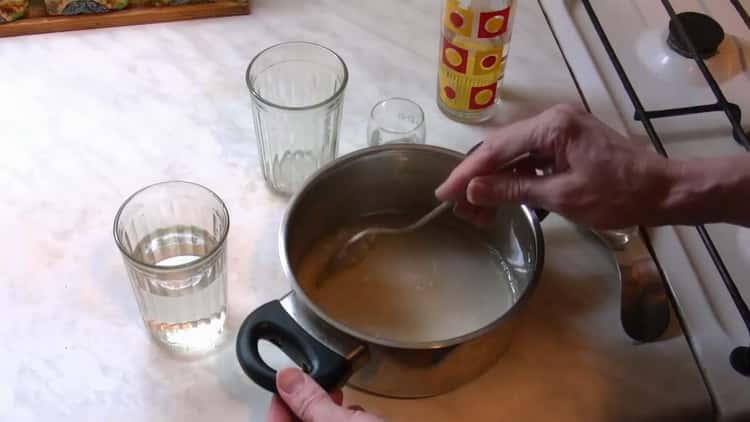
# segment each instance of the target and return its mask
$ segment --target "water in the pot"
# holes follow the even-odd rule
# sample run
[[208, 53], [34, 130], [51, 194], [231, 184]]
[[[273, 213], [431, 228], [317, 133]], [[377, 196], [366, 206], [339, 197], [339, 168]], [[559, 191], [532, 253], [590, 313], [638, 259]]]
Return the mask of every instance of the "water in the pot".
[[492, 322], [512, 307], [517, 295], [511, 272], [499, 254], [484, 241], [477, 230], [467, 225], [439, 223], [432, 223], [417, 231], [403, 235], [378, 237], [362, 260], [353, 265], [327, 275], [322, 282], [319, 278], [329, 258], [345, 240], [364, 227], [380, 224], [391, 227], [398, 227], [412, 222], [414, 218], [397, 215], [375, 217], [342, 227], [339, 231], [316, 242], [295, 272], [299, 282], [311, 300], [332, 318], [364, 334], [396, 341], [413, 342], [424, 342], [445, 340], [467, 334]]

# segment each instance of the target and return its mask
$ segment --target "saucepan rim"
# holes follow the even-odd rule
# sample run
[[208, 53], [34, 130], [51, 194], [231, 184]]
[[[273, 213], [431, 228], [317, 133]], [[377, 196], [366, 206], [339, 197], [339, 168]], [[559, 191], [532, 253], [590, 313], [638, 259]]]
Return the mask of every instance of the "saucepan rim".
[[524, 205], [519, 205], [527, 221], [531, 225], [535, 244], [536, 264], [532, 269], [533, 273], [527, 286], [513, 305], [496, 319], [477, 329], [462, 335], [438, 341], [403, 341], [369, 335], [352, 328], [331, 317], [311, 300], [297, 281], [288, 258], [287, 249], [287, 239], [290, 219], [298, 209], [301, 199], [329, 173], [341, 167], [366, 157], [396, 151], [424, 151], [449, 155], [462, 160], [465, 155], [457, 151], [432, 145], [410, 144], [391, 144], [365, 148], [343, 156], [324, 166], [311, 176], [303, 186], [292, 198], [284, 214], [279, 231], [279, 252], [283, 273], [291, 281], [294, 294], [321, 319], [340, 331], [364, 342], [392, 348], [409, 349], [438, 349], [452, 346], [470, 341], [490, 332], [524, 306], [538, 282], [544, 262], [544, 242], [539, 218], [533, 210]]

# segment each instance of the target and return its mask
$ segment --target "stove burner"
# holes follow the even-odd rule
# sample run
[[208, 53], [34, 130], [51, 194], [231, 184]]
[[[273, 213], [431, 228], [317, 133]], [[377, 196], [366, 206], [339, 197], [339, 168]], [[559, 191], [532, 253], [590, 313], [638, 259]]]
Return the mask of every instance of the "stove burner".
[[674, 18], [679, 18], [687, 34], [689, 41], [693, 43], [700, 58], [705, 59], [712, 57], [717, 53], [719, 46], [724, 38], [725, 34], [719, 23], [707, 15], [695, 12], [684, 12], [678, 14], [669, 21], [669, 35], [666, 43], [675, 51], [679, 54], [687, 58], [694, 58], [688, 46], [683, 40], [680, 33]]
[[730, 355], [730, 362], [733, 368], [738, 372], [746, 376], [750, 376], [750, 348], [742, 346], [734, 348]]

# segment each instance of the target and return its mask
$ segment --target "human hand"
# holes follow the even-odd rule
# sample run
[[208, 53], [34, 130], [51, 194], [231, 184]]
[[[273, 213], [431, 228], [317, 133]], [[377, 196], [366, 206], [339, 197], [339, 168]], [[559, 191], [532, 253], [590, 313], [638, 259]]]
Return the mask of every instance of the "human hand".
[[273, 397], [266, 422], [384, 422], [380, 418], [365, 412], [361, 407], [353, 406], [346, 408], [341, 406], [343, 396], [340, 391], [329, 395], [310, 377], [302, 371], [296, 368], [288, 368], [278, 372], [276, 381], [279, 395]]
[[[459, 165], [435, 192], [439, 200], [456, 202], [455, 212], [461, 217], [483, 226], [494, 221], [495, 208], [505, 202], [516, 202], [558, 213], [581, 224], [598, 229], [617, 229], [639, 224], [654, 225], [667, 223], [663, 210], [668, 206], [673, 181], [679, 172], [679, 163], [662, 157], [655, 152], [624, 137], [579, 107], [570, 105], [558, 105], [536, 116], [500, 129]], [[530, 154], [511, 170], [499, 170], [503, 165], [526, 153]], [[538, 175], [536, 170], [543, 170], [544, 175]]]

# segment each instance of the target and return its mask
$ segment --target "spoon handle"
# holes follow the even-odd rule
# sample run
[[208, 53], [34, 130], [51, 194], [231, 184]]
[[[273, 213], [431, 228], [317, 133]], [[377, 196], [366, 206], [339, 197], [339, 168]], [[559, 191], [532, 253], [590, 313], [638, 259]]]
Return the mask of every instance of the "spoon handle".
[[403, 229], [402, 228], [402, 232], [410, 232], [418, 229], [422, 227], [452, 207], [453, 204], [450, 202], [443, 202], [434, 208], [429, 212], [422, 217], [418, 221]]
[[[454, 205], [452, 202], [443, 202], [426, 214], [413, 224], [397, 231], [401, 233], [410, 232], [419, 229], [450, 208]], [[529, 153], [524, 153], [501, 166], [499, 170], [504, 170], [510, 168], [522, 160], [528, 157]], [[470, 154], [482, 144], [480, 143], [471, 149], [467, 155]]]

